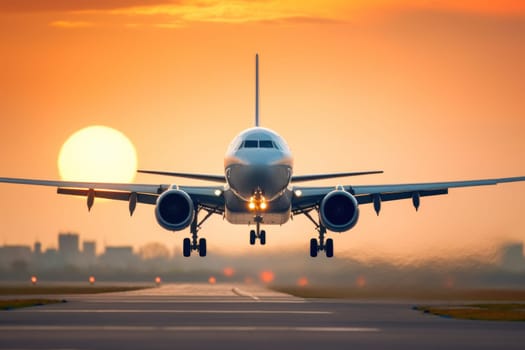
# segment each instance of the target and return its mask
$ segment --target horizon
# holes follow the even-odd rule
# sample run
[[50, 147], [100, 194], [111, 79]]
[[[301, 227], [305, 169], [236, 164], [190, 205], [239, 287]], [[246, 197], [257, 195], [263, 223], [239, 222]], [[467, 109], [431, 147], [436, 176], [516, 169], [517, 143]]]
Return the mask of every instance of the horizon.
[[[372, 255], [347, 255], [335, 258], [340, 261], [348, 260], [357, 262], [361, 264], [388, 264], [393, 266], [406, 267], [429, 266], [447, 264], [462, 266], [466, 263], [495, 264], [501, 263], [502, 254], [509, 248], [521, 247], [521, 252], [525, 260], [525, 241], [506, 241], [485, 251], [479, 251], [475, 254], [460, 255], [449, 258], [431, 255], [421, 258], [406, 260], [399, 257], [395, 259], [391, 257], [379, 257]], [[76, 236], [78, 240], [78, 254], [84, 254], [84, 243], [95, 244], [95, 257], [100, 257], [104, 255], [108, 248], [130, 248], [134, 255], [144, 260], [161, 258], [169, 260], [173, 259], [180, 260], [184, 258], [180, 255], [181, 244], [171, 246], [162, 241], [150, 241], [137, 247], [127, 244], [112, 245], [106, 244], [99, 246], [96, 241], [83, 238], [80, 232], [57, 232], [55, 244], [44, 246], [37, 240], [30, 244], [21, 244], [13, 243], [0, 245], [0, 248], [28, 248], [32, 254], [38, 254], [54, 253], [63, 254], [60, 250], [59, 236]], [[254, 249], [250, 252], [246, 251], [234, 254], [226, 249], [219, 248], [212, 252], [212, 257], [237, 258], [242, 259], [250, 257], [261, 258], [272, 256], [295, 256], [300, 257], [304, 253], [303, 249], [296, 247], [288, 247], [278, 252], [274, 250], [268, 253], [258, 249]], [[206, 261], [195, 257], [188, 260], [188, 265], [204, 263]], [[36, 244], [41, 249], [40, 253], [36, 252]], [[329, 263], [330, 259], [323, 259], [323, 263]], [[145, 257], [143, 254], [156, 256]], [[304, 258], [310, 259], [306, 254]], [[311, 259], [314, 264], [316, 259]]]
[[523, 243], [504, 245], [488, 260], [472, 257], [458, 256], [453, 259], [444, 259], [406, 262], [387, 259], [360, 260], [348, 257], [328, 259], [311, 259], [298, 249], [281, 252], [272, 251], [268, 254], [238, 254], [234, 256], [215, 251], [207, 259], [187, 258], [174, 254], [162, 243], [150, 243], [133, 252], [131, 246], [106, 247], [102, 254], [94, 254], [93, 246], [87, 247], [87, 251], [80, 248], [79, 235], [67, 233], [61, 238], [62, 244], [58, 250], [38, 251], [28, 246], [0, 246], [0, 267], [2, 283], [22, 282], [43, 285], [54, 283], [88, 282], [92, 284], [97, 283], [162, 281], [162, 283], [207, 282], [211, 284], [237, 282], [296, 286], [301, 288], [336, 286], [360, 290], [369, 294], [377, 288], [411, 289], [432, 291], [445, 290], [452, 291], [472, 289], [496, 290], [522, 288], [525, 282], [522, 277], [525, 267], [525, 257], [523, 253]]

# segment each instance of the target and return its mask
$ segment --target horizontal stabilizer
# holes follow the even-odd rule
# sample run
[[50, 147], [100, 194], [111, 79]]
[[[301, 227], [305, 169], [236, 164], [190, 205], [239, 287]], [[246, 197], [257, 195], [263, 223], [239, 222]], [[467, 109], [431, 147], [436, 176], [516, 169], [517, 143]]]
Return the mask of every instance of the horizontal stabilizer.
[[164, 171], [142, 170], [137, 170], [138, 173], [152, 174], [159, 175], [177, 177], [194, 179], [206, 181], [218, 182], [222, 183], [226, 183], [226, 179], [224, 175], [214, 175], [204, 174], [188, 173], [168, 172]]
[[356, 176], [383, 173], [383, 171], [366, 171], [362, 172], [356, 172], [336, 173], [318, 174], [306, 175], [292, 176], [292, 182], [296, 182], [309, 181], [326, 179], [344, 177]]

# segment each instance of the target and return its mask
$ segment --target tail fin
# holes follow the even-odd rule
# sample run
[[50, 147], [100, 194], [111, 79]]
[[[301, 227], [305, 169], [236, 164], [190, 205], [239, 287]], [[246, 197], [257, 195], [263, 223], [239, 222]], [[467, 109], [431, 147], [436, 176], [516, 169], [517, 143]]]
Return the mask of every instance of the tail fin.
[[259, 56], [260, 55], [256, 54], [255, 59], [255, 108], [255, 126], [259, 128]]

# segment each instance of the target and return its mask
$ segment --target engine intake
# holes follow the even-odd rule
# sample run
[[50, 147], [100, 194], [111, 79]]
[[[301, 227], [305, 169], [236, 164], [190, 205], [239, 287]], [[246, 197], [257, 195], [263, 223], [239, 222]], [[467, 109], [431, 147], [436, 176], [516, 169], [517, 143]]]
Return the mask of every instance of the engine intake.
[[164, 192], [157, 200], [155, 212], [158, 223], [165, 229], [173, 231], [179, 231], [188, 227], [193, 221], [195, 214], [194, 204], [190, 196], [184, 191], [175, 189]]
[[329, 230], [335, 232], [343, 232], [349, 230], [354, 227], [358, 220], [359, 214], [358, 204], [357, 201], [353, 195], [343, 190], [334, 190], [326, 195], [321, 202], [320, 209], [320, 218], [321, 224], [325, 226]]

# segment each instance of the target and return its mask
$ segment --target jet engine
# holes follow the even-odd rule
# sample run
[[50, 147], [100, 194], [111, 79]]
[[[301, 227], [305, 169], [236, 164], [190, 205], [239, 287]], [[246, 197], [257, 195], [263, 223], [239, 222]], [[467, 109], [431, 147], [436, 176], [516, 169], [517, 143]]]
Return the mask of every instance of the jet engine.
[[336, 232], [343, 232], [349, 230], [354, 227], [358, 220], [359, 214], [358, 202], [352, 194], [343, 190], [334, 190], [326, 195], [321, 202], [319, 213], [321, 224], [331, 231]]
[[190, 196], [184, 191], [176, 189], [172, 189], [165, 192], [157, 198], [155, 213], [159, 225], [168, 230], [175, 231], [179, 231], [188, 227], [193, 221], [195, 214], [194, 204]]

